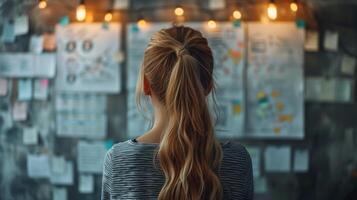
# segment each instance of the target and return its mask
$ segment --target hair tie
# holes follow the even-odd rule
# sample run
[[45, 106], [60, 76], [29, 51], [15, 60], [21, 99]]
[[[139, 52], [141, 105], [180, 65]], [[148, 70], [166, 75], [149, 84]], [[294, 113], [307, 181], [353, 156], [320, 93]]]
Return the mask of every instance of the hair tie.
[[184, 45], [176, 52], [177, 54], [177, 56], [181, 56], [186, 54], [190, 54], [189, 53], [185, 45]]

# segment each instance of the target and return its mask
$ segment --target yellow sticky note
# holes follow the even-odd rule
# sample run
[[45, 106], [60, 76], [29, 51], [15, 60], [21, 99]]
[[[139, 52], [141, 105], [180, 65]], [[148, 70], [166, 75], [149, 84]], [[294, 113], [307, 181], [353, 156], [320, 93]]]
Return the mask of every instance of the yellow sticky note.
[[275, 127], [273, 130], [276, 135], [279, 135], [281, 132], [281, 128], [279, 127]]
[[277, 102], [276, 105], [276, 109], [279, 111], [285, 110], [284, 109], [285, 106], [283, 102]]
[[259, 99], [264, 98], [266, 95], [264, 91], [259, 91], [257, 94], [256, 98]]
[[274, 90], [271, 92], [271, 96], [274, 98], [275, 98], [280, 96], [280, 92], [278, 90]]
[[287, 122], [291, 123], [293, 120], [293, 116], [288, 114], [286, 115], [280, 115], [279, 117], [279, 121], [282, 122]]

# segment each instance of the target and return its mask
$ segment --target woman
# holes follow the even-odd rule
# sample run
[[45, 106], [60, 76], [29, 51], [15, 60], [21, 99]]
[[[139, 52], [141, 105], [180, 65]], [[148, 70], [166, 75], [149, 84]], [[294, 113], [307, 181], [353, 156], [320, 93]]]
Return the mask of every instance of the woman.
[[102, 199], [154, 199], [165, 200], [232, 199], [236, 200], [245, 199], [252, 199], [253, 193], [252, 169], [250, 157], [245, 148], [236, 143], [230, 142], [220, 144], [214, 136], [214, 129], [207, 102], [207, 97], [214, 89], [212, 52], [201, 33], [188, 27], [181, 26], [162, 30], [153, 35], [146, 50], [137, 89], [138, 98], [143, 93], [149, 97], [154, 110], [154, 124], [150, 130], [138, 138], [115, 144], [107, 153], [104, 165]]

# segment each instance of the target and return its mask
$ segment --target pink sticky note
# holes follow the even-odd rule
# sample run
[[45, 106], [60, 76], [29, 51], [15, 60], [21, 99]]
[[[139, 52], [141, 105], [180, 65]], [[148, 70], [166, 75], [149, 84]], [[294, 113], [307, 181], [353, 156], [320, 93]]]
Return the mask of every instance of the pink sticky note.
[[41, 87], [43, 87], [47, 88], [48, 86], [48, 79], [41, 79], [40, 82]]

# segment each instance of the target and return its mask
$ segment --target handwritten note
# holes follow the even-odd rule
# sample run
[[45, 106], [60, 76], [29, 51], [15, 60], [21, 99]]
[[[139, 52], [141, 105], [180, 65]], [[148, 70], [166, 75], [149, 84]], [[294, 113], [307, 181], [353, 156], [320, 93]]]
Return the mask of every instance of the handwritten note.
[[34, 178], [49, 178], [50, 176], [50, 167], [48, 155], [33, 155], [29, 154], [28, 156], [27, 154], [27, 173], [29, 177]]
[[103, 172], [102, 171], [103, 163], [106, 152], [105, 144], [102, 142], [90, 142], [80, 141], [78, 144], [77, 149], [78, 155], [77, 159], [78, 163], [78, 171], [80, 172], [91, 173], [95, 173], [99, 174]]
[[32, 96], [32, 80], [30, 79], [20, 79], [18, 83], [18, 100], [23, 101], [31, 100]]
[[79, 180], [79, 192], [82, 193], [88, 194], [89, 193], [93, 193], [94, 187], [94, 177], [91, 175], [82, 175], [84, 174], [80, 175]]

